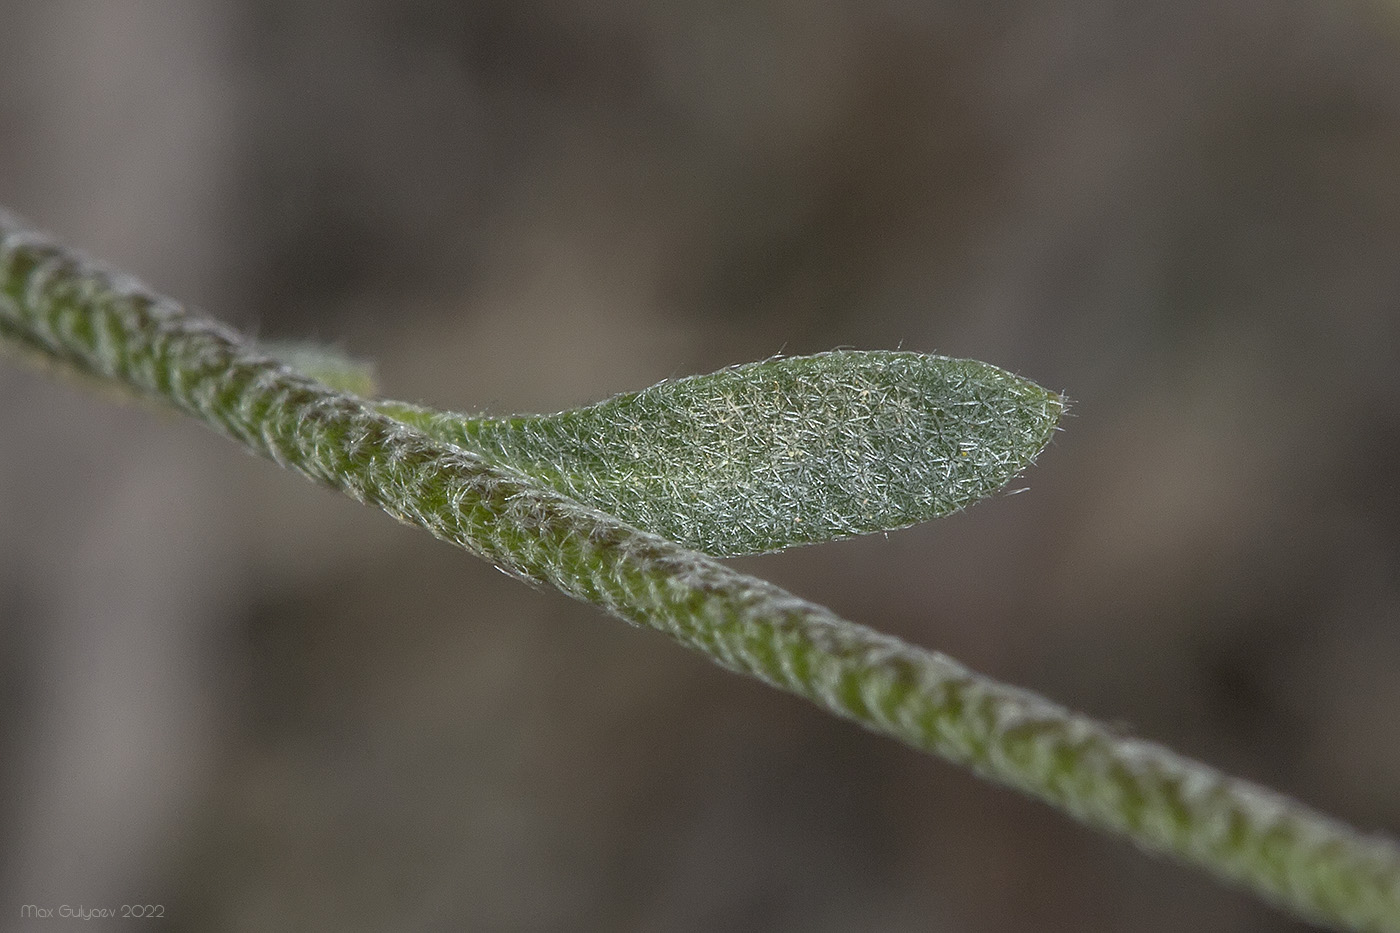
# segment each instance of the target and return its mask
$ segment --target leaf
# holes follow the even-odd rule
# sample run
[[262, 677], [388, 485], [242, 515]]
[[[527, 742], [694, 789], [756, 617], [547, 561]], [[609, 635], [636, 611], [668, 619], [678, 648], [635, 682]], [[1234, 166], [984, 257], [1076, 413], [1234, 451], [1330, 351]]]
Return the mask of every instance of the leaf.
[[575, 499], [641, 528], [718, 557], [752, 554], [907, 526], [951, 513], [995, 492], [1033, 461], [1052, 434], [1065, 405], [1061, 396], [987, 363], [908, 352], [848, 350], [752, 363], [671, 381], [559, 414], [492, 418], [448, 414], [401, 403], [376, 403], [380, 410], [446, 441], [522, 472]]

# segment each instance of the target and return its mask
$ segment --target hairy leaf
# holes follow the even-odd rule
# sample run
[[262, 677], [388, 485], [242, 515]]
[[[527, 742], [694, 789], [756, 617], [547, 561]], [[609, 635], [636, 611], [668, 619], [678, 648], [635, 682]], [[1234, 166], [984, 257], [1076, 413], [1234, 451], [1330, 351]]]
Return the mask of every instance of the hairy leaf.
[[995, 492], [1033, 461], [1053, 432], [1064, 405], [1061, 396], [983, 362], [908, 352], [847, 350], [747, 364], [659, 384], [586, 407], [550, 415], [485, 418], [448, 414], [399, 403], [379, 403], [380, 410], [449, 442], [516, 469], [581, 502], [694, 549], [721, 556], [759, 553], [911, 525], [953, 512]]

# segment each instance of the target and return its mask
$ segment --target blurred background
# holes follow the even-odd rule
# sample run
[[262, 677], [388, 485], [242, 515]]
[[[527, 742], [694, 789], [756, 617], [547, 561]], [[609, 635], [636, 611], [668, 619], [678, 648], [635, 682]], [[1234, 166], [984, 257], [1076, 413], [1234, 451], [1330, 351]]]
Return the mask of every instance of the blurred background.
[[[0, 202], [85, 250], [262, 337], [317, 339], [377, 363], [386, 395], [466, 410], [545, 412], [779, 352], [899, 347], [986, 359], [1071, 395], [1073, 414], [1016, 495], [910, 531], [735, 562], [840, 612], [1290, 794], [1370, 830], [1400, 831], [1400, 10], [1381, 0], [784, 3], [484, 0], [0, 0]], [[4, 358], [0, 374], [0, 927], [17, 923], [20, 905], [160, 904], [173, 930], [1283, 931], [1304, 929], [1242, 894], [1086, 830], [1048, 809], [854, 727], [552, 592], [533, 592], [473, 558], [243, 453], [194, 422], [92, 394]]]

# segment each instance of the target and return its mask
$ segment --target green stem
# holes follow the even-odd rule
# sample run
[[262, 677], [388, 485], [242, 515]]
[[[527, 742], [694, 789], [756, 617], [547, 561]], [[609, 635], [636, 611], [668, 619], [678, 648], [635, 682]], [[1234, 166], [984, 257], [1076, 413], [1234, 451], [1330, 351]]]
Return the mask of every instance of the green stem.
[[1028, 692], [982, 677], [940, 654], [906, 644], [573, 501], [510, 469], [433, 438], [259, 354], [243, 338], [120, 275], [104, 271], [0, 212], [0, 340], [73, 370], [119, 383], [182, 409], [261, 454], [483, 557], [521, 579], [550, 585], [632, 623], [661, 631], [729, 668], [798, 694], [835, 713], [1050, 803], [1089, 825], [1128, 837], [1141, 847], [1196, 864], [1310, 920], [1354, 930], [1400, 931], [1400, 848], [1386, 838], [1370, 837], [1269, 790], [1233, 778], [1153, 744], [1134, 740]]

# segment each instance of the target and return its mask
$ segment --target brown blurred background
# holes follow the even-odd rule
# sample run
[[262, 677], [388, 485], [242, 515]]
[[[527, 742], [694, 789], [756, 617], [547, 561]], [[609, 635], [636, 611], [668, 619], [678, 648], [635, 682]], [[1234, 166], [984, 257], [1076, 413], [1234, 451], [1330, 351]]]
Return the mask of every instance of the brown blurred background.
[[[472, 410], [553, 410], [735, 362], [842, 346], [918, 349], [988, 359], [1073, 396], [1073, 418], [1022, 484], [1031, 490], [916, 529], [737, 563], [844, 613], [1289, 793], [1369, 829], [1400, 830], [1400, 7], [1376, 1], [715, 3], [252, 0], [0, 0], [0, 201], [82, 248], [263, 337], [318, 339], [377, 362], [387, 395]], [[844, 723], [551, 592], [533, 592], [470, 557], [244, 454], [197, 424], [96, 396], [0, 359], [0, 928], [24, 905], [160, 903], [172, 930], [1284, 931], [1301, 929], [1244, 895], [1076, 826], [1056, 813]]]

